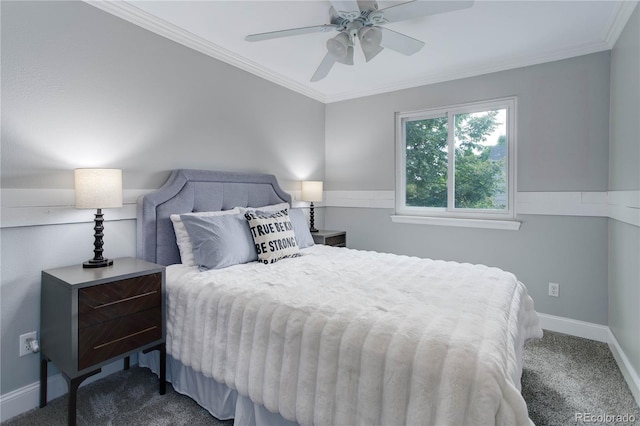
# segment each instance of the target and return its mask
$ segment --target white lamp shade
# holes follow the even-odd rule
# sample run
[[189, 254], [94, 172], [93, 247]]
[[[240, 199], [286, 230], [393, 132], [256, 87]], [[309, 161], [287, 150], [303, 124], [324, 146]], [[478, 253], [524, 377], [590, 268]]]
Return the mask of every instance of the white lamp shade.
[[122, 207], [122, 171], [119, 169], [74, 169], [75, 189], [75, 208], [88, 208], [97, 209]]
[[322, 201], [323, 197], [323, 181], [302, 181], [302, 192], [301, 196], [303, 201], [316, 202]]

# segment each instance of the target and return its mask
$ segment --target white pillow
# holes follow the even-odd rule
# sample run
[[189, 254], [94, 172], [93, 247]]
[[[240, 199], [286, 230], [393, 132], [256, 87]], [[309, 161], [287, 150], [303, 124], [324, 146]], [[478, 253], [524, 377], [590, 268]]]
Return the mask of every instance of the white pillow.
[[279, 211], [290, 208], [289, 203], [284, 202], [286, 203], [282, 203], [260, 207], [252, 208], [254, 207], [237, 207], [240, 213], [244, 214], [249, 211], [253, 212], [256, 211], [274, 212]]
[[[179, 248], [182, 264], [189, 266], [195, 266], [195, 260], [193, 252], [191, 237], [190, 237], [179, 214], [171, 214], [170, 218], [173, 224], [174, 230], [176, 237], [176, 242]], [[189, 213], [183, 214], [186, 215], [200, 217], [223, 216], [221, 215], [237, 214], [241, 212], [238, 207], [229, 210]]]
[[270, 263], [274, 263], [281, 259], [300, 256], [299, 249], [293, 227], [288, 214], [288, 209], [275, 212], [253, 211], [246, 212], [245, 216], [249, 223], [249, 227], [255, 244], [258, 256], [258, 260], [266, 264]]

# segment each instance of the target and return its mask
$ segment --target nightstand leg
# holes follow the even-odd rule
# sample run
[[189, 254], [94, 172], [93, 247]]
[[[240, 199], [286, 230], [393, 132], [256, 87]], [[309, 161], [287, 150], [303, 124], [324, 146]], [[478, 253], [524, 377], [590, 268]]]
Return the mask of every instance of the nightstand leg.
[[159, 360], [160, 365], [159, 366], [160, 370], [159, 375], [159, 391], [160, 395], [164, 395], [166, 392], [166, 343], [163, 343], [156, 346], [143, 350], [145, 354], [158, 349], [160, 355]]
[[47, 399], [48, 365], [49, 360], [41, 353], [40, 378], [40, 402], [39, 407], [42, 408], [47, 405]]
[[125, 370], [129, 370], [130, 366], [130, 357], [128, 356], [124, 358], [124, 364], [123, 369]]
[[68, 377], [63, 373], [63, 377], [67, 380], [69, 389], [68, 400], [68, 426], [75, 426], [76, 424], [77, 391], [81, 383], [87, 378], [101, 372], [101, 369], [97, 369], [81, 376], [72, 379]]
[[160, 364], [159, 391], [160, 395], [164, 395], [166, 392], [166, 344], [161, 344], [159, 349], [160, 355]]

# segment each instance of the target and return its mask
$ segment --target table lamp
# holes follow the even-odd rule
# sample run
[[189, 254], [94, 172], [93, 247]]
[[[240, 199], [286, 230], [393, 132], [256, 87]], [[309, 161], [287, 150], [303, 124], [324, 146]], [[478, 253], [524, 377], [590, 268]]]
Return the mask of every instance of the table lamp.
[[122, 207], [122, 171], [118, 169], [74, 169], [75, 191], [75, 207], [81, 209], [97, 209], [95, 216], [94, 239], [94, 258], [83, 263], [83, 268], [98, 268], [113, 265], [113, 260], [104, 258], [103, 255], [103, 220], [102, 208], [111, 208]]
[[307, 201], [310, 202], [310, 232], [318, 232], [314, 225], [314, 202], [318, 202], [322, 201], [323, 193], [323, 181], [302, 181], [302, 193], [301, 197], [303, 201]]

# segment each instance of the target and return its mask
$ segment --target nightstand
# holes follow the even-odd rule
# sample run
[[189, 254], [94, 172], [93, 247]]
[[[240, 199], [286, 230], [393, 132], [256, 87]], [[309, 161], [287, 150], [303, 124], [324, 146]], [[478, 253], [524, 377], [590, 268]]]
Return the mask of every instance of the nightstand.
[[160, 354], [160, 369], [159, 392], [164, 395], [166, 388], [165, 305], [165, 267], [134, 258], [115, 259], [112, 266], [100, 268], [83, 268], [81, 264], [42, 271], [41, 292], [41, 326], [40, 331], [41, 361], [40, 384], [40, 408], [47, 404], [47, 368], [49, 360], [56, 365], [69, 385], [68, 412], [68, 425], [76, 425], [76, 396], [79, 385], [87, 378], [100, 372], [103, 365], [125, 357], [124, 368], [129, 368], [129, 356], [139, 351], [159, 350]]
[[311, 233], [316, 244], [321, 244], [339, 247], [346, 247], [346, 231], [319, 230], [318, 232], [313, 232]]

